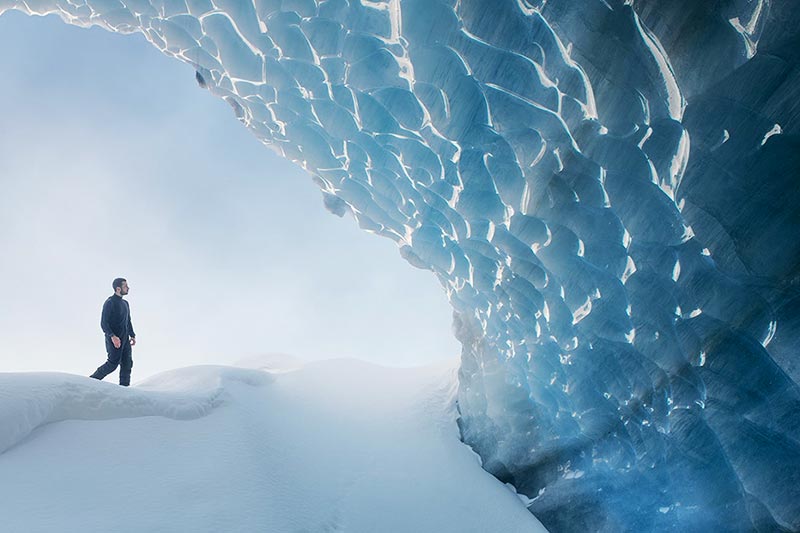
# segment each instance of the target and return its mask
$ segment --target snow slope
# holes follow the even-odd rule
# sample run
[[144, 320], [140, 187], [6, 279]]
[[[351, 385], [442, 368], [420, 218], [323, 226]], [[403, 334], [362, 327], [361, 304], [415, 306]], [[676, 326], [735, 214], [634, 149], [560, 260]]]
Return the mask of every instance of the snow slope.
[[155, 376], [127, 390], [112, 384], [64, 374], [0, 374], [0, 514], [3, 531], [259, 531], [282, 532], [510, 532], [545, 531], [513, 492], [479, 467], [478, 457], [458, 440], [453, 400], [457, 384], [455, 366], [409, 369], [389, 369], [354, 360], [333, 360], [304, 365], [285, 360], [279, 365], [247, 362], [266, 369], [203, 366], [180, 369]]

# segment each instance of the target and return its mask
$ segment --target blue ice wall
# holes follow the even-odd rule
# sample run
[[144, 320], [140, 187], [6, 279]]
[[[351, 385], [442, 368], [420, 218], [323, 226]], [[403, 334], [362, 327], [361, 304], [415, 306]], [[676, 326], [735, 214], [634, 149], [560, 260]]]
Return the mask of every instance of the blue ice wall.
[[486, 469], [531, 497], [529, 508], [552, 531], [747, 531], [800, 530], [800, 371], [797, 367], [800, 263], [799, 12], [790, 1], [523, 0], [0, 0], [0, 10], [17, 9], [34, 14], [56, 13], [70, 23], [144, 34], [158, 49], [196, 67], [198, 84], [229, 102], [239, 120], [270, 147], [307, 168], [322, 191], [325, 206], [335, 214], [351, 213], [363, 229], [395, 240], [404, 259], [437, 275], [453, 304], [456, 334], [463, 345], [459, 398], [461, 436], [481, 454]]

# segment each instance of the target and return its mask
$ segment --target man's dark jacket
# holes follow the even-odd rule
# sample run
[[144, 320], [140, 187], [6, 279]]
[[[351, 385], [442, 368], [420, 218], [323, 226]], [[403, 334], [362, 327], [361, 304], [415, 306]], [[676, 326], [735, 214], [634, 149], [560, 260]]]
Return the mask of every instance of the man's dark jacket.
[[120, 338], [131, 337], [136, 336], [131, 322], [129, 304], [120, 296], [113, 294], [105, 302], [103, 306], [101, 318], [101, 328], [108, 337], [115, 335]]

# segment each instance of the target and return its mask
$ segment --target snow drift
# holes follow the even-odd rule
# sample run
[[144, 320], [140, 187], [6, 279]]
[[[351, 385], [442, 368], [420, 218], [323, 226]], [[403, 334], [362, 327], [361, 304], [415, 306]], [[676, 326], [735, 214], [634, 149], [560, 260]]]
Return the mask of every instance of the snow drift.
[[353, 360], [335, 360], [279, 368], [271, 358], [269, 371], [223, 367], [190, 367], [158, 375], [130, 389], [81, 377], [58, 374], [0, 374], [0, 423], [4, 446], [17, 442], [0, 455], [0, 510], [3, 531], [131, 531], [399, 532], [426, 531], [434, 532], [545, 531], [515, 493], [481, 469], [478, 457], [459, 440], [455, 409], [456, 365], [417, 369], [389, 369]]

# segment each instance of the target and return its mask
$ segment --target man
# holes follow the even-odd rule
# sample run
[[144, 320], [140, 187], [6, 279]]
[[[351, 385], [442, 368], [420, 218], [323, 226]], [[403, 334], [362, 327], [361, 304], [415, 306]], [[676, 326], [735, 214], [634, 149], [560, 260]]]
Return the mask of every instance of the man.
[[136, 343], [136, 336], [131, 322], [129, 304], [122, 298], [130, 292], [127, 282], [124, 278], [115, 278], [112, 284], [115, 293], [106, 300], [103, 306], [101, 318], [101, 328], [105, 335], [106, 350], [108, 355], [107, 361], [94, 372], [90, 377], [101, 380], [120, 366], [119, 383], [123, 386], [129, 386], [133, 363], [132, 356], [132, 348]]

